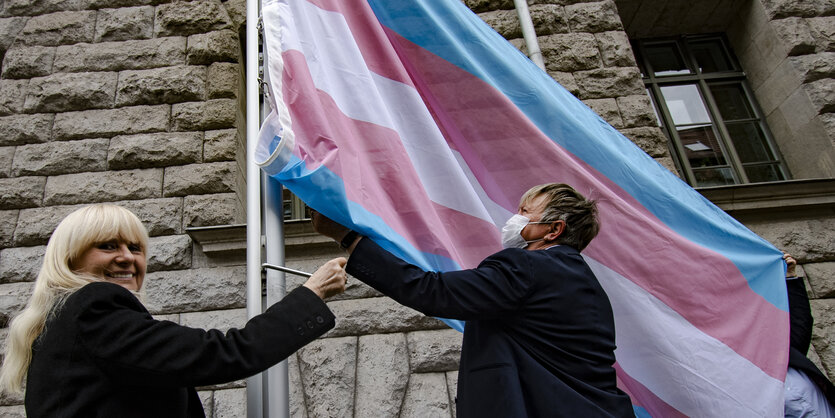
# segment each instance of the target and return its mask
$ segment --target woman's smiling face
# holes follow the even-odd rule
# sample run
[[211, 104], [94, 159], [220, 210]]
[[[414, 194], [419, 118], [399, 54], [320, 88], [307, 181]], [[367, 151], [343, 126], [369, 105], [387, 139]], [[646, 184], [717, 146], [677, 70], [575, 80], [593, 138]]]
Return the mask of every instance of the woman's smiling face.
[[145, 253], [141, 245], [116, 238], [108, 241], [96, 243], [85, 251], [77, 260], [72, 263], [72, 267], [75, 272], [92, 276], [121, 286], [133, 291], [139, 291], [143, 283], [146, 267], [146, 258]]

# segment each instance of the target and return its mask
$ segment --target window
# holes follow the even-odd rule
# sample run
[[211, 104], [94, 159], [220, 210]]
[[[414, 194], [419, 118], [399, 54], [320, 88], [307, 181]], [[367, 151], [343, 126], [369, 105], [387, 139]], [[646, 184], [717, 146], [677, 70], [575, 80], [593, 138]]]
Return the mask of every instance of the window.
[[788, 175], [773, 144], [770, 132], [752, 95], [745, 76], [721, 34], [633, 41], [633, 47], [648, 93], [652, 99], [658, 121], [670, 141], [670, 149], [683, 176], [693, 187], [703, 187], [786, 180]]

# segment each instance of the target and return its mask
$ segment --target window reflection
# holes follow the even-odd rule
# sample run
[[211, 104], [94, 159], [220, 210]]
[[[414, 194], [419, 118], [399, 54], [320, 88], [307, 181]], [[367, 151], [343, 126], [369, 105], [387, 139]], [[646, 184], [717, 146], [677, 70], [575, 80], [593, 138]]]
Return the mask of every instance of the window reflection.
[[691, 73], [676, 43], [674, 42], [670, 42], [650, 45], [645, 48], [647, 59], [655, 76], [663, 76], [687, 74]]
[[680, 125], [710, 123], [710, 119], [707, 110], [696, 85], [682, 85], [661, 87], [661, 91], [672, 118], [675, 125]]
[[735, 70], [732, 63], [720, 41], [715, 39], [690, 43], [690, 48], [698, 66], [700, 72], [707, 73], [729, 71]]

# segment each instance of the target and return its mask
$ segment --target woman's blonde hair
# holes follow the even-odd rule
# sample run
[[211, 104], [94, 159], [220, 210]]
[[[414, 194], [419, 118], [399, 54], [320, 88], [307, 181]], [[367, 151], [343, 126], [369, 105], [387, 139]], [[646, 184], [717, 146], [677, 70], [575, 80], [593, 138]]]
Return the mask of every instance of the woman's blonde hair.
[[32, 346], [35, 340], [44, 330], [49, 315], [57, 312], [65, 299], [75, 291], [87, 284], [98, 280], [93, 277], [79, 274], [73, 271], [72, 265], [85, 251], [99, 243], [117, 239], [140, 245], [143, 252], [147, 250], [148, 236], [147, 231], [138, 218], [128, 210], [112, 204], [97, 204], [84, 207], [73, 212], [63, 219], [52, 234], [46, 248], [43, 264], [34, 285], [34, 290], [26, 307], [11, 321], [6, 346], [6, 353], [0, 375], [0, 389], [10, 392], [20, 392], [32, 357]]

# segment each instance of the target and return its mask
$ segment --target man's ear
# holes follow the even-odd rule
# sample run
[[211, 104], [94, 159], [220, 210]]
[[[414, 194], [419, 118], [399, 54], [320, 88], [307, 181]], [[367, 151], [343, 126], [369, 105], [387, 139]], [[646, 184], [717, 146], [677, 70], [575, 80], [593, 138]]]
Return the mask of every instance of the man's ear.
[[566, 223], [562, 220], [558, 220], [551, 223], [550, 227], [550, 231], [545, 235], [544, 240], [547, 241], [556, 241], [564, 232], [566, 228]]

